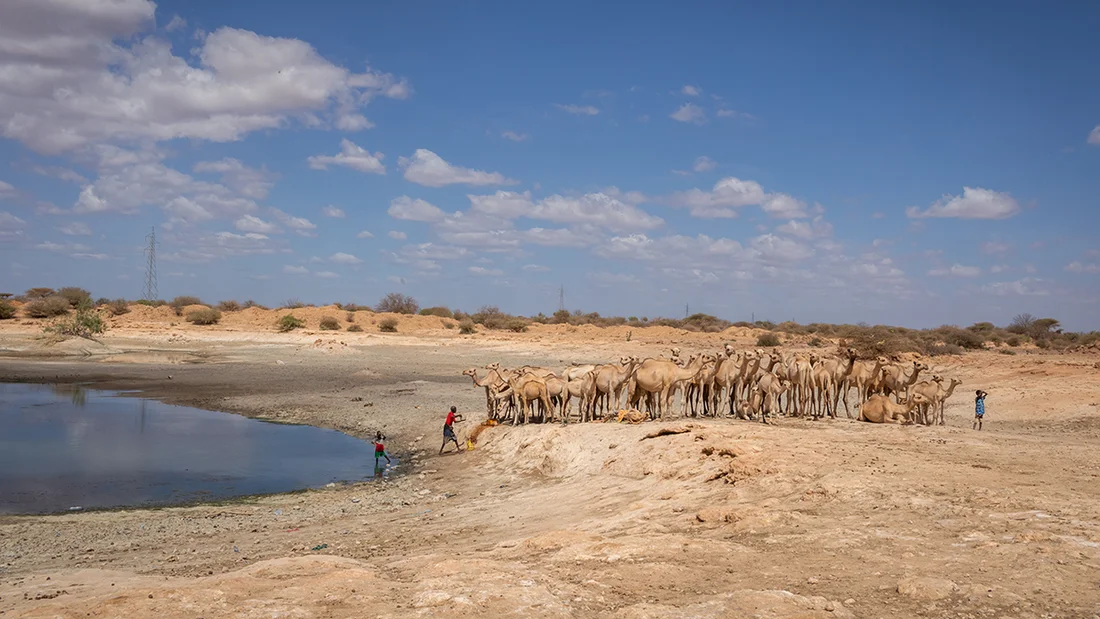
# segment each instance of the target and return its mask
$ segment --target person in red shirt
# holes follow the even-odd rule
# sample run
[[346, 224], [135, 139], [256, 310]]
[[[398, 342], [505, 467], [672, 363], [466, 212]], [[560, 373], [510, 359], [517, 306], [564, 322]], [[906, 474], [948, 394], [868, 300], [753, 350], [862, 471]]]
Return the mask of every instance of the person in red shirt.
[[385, 447], [383, 442], [385, 438], [381, 431], [376, 432], [376, 438], [374, 442], [375, 450], [375, 465], [376, 469], [380, 468], [380, 464], [379, 460], [384, 457], [388, 465], [391, 461], [385, 450]]
[[464, 421], [461, 415], [457, 414], [455, 406], [451, 406], [450, 410], [447, 416], [443, 430], [444, 440], [439, 453], [442, 454], [448, 442], [454, 442], [457, 450], [461, 450], [454, 431], [452, 427], [454, 423]]

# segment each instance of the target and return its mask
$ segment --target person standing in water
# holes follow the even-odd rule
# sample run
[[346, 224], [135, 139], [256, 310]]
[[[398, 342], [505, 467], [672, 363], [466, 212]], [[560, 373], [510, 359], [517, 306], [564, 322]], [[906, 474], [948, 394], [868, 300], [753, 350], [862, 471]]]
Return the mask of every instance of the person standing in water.
[[442, 454], [448, 442], [454, 442], [457, 450], [461, 449], [457, 440], [453, 427], [453, 423], [465, 421], [461, 415], [456, 414], [456, 406], [451, 406], [444, 425], [443, 430], [444, 440], [439, 453]]
[[385, 437], [381, 431], [376, 432], [376, 438], [374, 442], [375, 450], [375, 469], [377, 470], [381, 468], [380, 459], [384, 457], [387, 463], [390, 464], [391, 462], [390, 458], [386, 452], [384, 444]]
[[985, 410], [984, 400], [988, 393], [981, 390], [976, 390], [975, 407], [975, 418], [971, 428], [981, 431]]

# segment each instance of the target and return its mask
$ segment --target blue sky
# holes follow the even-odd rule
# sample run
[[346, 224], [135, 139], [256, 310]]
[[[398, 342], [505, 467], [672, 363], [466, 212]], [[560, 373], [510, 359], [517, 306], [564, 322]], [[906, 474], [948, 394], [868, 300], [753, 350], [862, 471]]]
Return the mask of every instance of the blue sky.
[[157, 229], [160, 297], [194, 293], [206, 299], [372, 303], [390, 291], [469, 310], [491, 303], [513, 313], [553, 312], [563, 284], [568, 308], [620, 315], [679, 316], [686, 307], [728, 318], [900, 324], [913, 327], [1007, 321], [1020, 312], [1055, 316], [1072, 329], [1099, 329], [1100, 303], [1100, 85], [1093, 74], [1100, 59], [1100, 8], [1086, 3], [1039, 9], [1026, 3], [914, 3], [908, 7], [852, 2], [617, 4], [452, 3], [418, 11], [406, 3], [11, 0], [0, 7], [0, 286], [13, 293], [34, 286], [81, 285], [106, 298], [142, 296], [143, 236]]

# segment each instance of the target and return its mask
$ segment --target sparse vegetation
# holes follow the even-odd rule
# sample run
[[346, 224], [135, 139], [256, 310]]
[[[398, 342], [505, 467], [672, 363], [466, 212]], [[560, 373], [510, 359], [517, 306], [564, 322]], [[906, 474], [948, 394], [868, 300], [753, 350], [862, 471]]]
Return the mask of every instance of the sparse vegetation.
[[998, 353], [1005, 355], [1009, 355], [1013, 356], [1017, 354], [1016, 352], [1010, 349], [1001, 349]]
[[49, 297], [38, 298], [27, 303], [23, 308], [24, 313], [31, 318], [50, 318], [67, 314], [71, 306], [66, 298], [58, 295], [48, 296]]
[[454, 329], [457, 325], [453, 322], [444, 322], [443, 325], [445, 329]]
[[27, 289], [23, 296], [25, 300], [29, 301], [47, 298], [48, 297], [53, 296], [57, 293], [52, 288], [40, 287]]
[[470, 320], [464, 320], [459, 325], [459, 332], [465, 335], [476, 334], [477, 332], [476, 326], [474, 322]]
[[[106, 323], [95, 309], [89, 296], [77, 306], [74, 314], [58, 320], [42, 328], [45, 333], [61, 336], [72, 336], [93, 339], [94, 335], [103, 334], [106, 330]], [[44, 302], [53, 299], [60, 299], [64, 301], [64, 297], [56, 296], [40, 300]]]
[[304, 321], [290, 314], [288, 314], [281, 317], [277, 322], [277, 327], [280, 332], [287, 332], [304, 327]]
[[379, 322], [379, 330], [382, 332], [386, 332], [390, 333], [397, 332], [398, 321], [394, 318], [385, 318]]
[[436, 316], [444, 318], [453, 318], [454, 316], [453, 312], [448, 308], [444, 307], [433, 307], [429, 308], [420, 309], [419, 314], [423, 316]]
[[409, 296], [398, 293], [389, 293], [375, 306], [375, 311], [381, 313], [416, 314], [419, 310], [419, 306], [416, 300]]
[[217, 310], [224, 312], [234, 312], [241, 311], [242, 307], [241, 304], [234, 300], [224, 300], [219, 302], [217, 306]]
[[11, 302], [6, 299], [0, 299], [0, 320], [6, 320], [14, 318], [16, 314], [16, 308]]
[[124, 299], [116, 299], [118, 300], [111, 301], [106, 304], [107, 309], [111, 314], [113, 316], [119, 316], [130, 312], [129, 303]]
[[176, 296], [169, 304], [172, 308], [177, 316], [182, 316], [184, 308], [194, 305], [202, 305], [202, 302], [197, 296]]
[[298, 298], [291, 298], [281, 303], [280, 309], [299, 309], [305, 307], [305, 304], [301, 302]]
[[353, 324], [347, 328], [348, 333], [349, 332], [362, 332], [363, 328], [359, 325], [357, 324]]
[[781, 345], [781, 341], [777, 335], [773, 333], [766, 333], [760, 335], [757, 340], [757, 346], [764, 347], [776, 347]]
[[199, 308], [188, 311], [185, 319], [195, 325], [210, 325], [217, 324], [220, 320], [222, 316], [221, 312], [216, 309], [207, 307], [205, 308]]
[[92, 302], [91, 292], [78, 287], [65, 287], [58, 290], [57, 294], [65, 298], [69, 303], [71, 308], [76, 308], [82, 304], [87, 303], [90, 305]]
[[353, 311], [348, 311], [345, 316], [346, 321], [350, 323], [354, 323], [355, 321], [355, 312]]
[[243, 305], [243, 309], [257, 308], [263, 310], [268, 310], [269, 308], [263, 305], [257, 303], [253, 300], [249, 299]]
[[160, 307], [168, 304], [165, 300], [150, 300], [143, 299], [135, 301], [136, 304], [143, 305], [151, 307]]
[[814, 347], [821, 347], [825, 345], [822, 339], [818, 337], [813, 337], [809, 342], [809, 346]]
[[340, 325], [338, 321], [335, 317], [331, 316], [325, 316], [321, 318], [319, 326], [320, 330], [340, 330]]
[[524, 318], [512, 317], [507, 320], [505, 327], [510, 331], [518, 333], [528, 331], [528, 323]]

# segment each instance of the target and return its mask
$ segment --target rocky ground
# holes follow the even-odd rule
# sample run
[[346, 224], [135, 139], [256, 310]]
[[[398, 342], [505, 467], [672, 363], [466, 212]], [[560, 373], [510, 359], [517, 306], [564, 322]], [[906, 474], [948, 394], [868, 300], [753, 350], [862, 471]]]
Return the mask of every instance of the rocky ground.
[[[496, 360], [508, 365], [613, 359], [620, 354], [658, 354], [666, 346], [717, 350], [722, 338], [653, 336], [625, 341], [567, 334], [464, 339], [445, 332], [398, 336], [115, 330], [100, 346], [77, 341], [47, 346], [29, 328], [0, 330], [0, 381], [87, 382], [102, 388], [140, 389], [164, 401], [334, 428], [365, 437], [383, 428], [403, 462], [399, 476], [383, 481], [193, 507], [0, 518], [0, 617], [328, 617], [497, 616], [552, 617], [1092, 617], [1100, 613], [1100, 374], [1093, 356], [976, 354], [933, 359], [936, 371], [965, 381], [949, 404], [947, 427], [886, 427], [841, 420], [812, 422], [780, 418], [773, 426], [724, 420], [681, 420], [636, 425], [598, 424], [490, 428], [475, 451], [437, 456], [442, 413], [452, 403], [476, 418], [484, 409], [484, 393], [460, 372]], [[986, 430], [970, 431], [971, 389], [990, 391]]]

